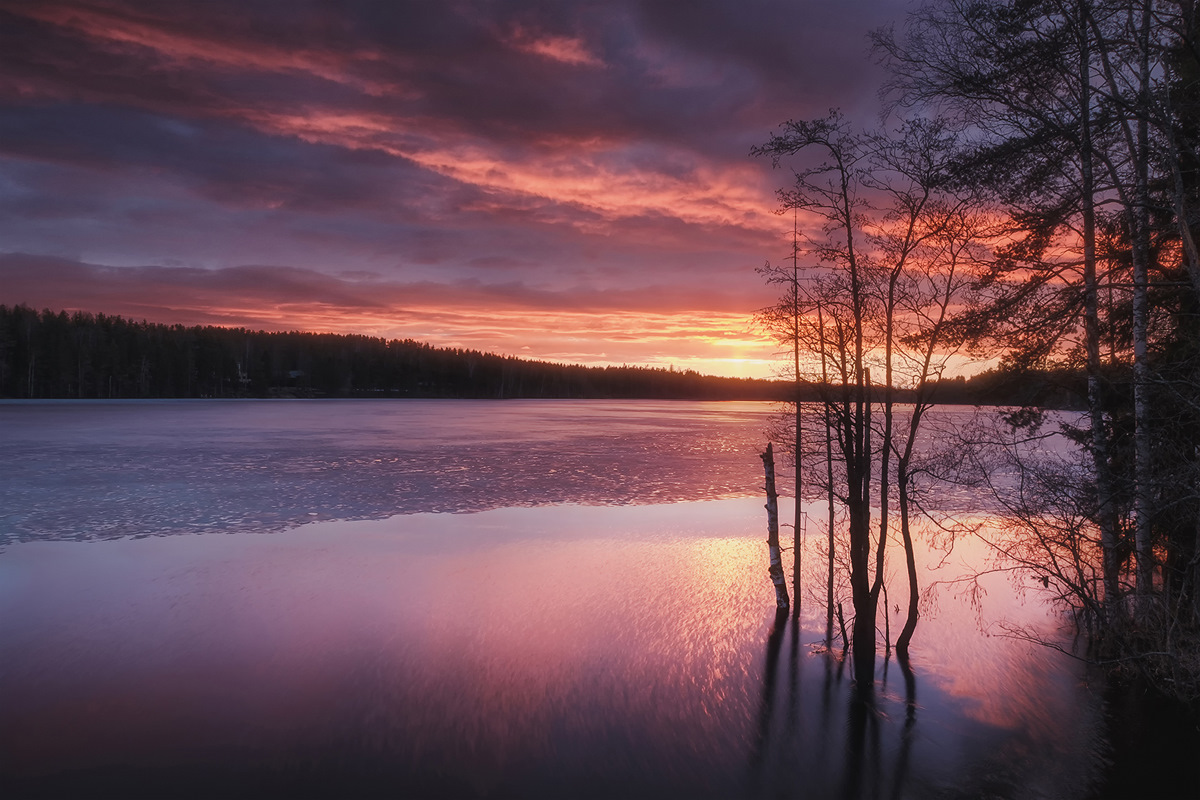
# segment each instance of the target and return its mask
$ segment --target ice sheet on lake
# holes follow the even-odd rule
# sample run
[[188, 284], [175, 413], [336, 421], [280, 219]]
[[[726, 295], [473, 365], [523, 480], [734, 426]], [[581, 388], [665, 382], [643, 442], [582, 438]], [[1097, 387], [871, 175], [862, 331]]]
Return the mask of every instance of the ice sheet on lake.
[[651, 503], [744, 496], [757, 491], [756, 459], [770, 407], [765, 404], [460, 402], [448, 401], [9, 403], [0, 405], [0, 428], [5, 432], [6, 452], [0, 485], [0, 541], [104, 538], [222, 530], [276, 530], [315, 520], [376, 518], [417, 512], [456, 512], [568, 502], [591, 504]]
[[[760, 453], [777, 406], [763, 403], [549, 401], [224, 401], [0, 402], [5, 457], [0, 464], [0, 544], [13, 541], [110, 538], [212, 531], [279, 530], [316, 520], [377, 518], [421, 512], [462, 512], [563, 503], [623, 505], [744, 497], [761, 493]], [[978, 502], [971, 492], [947, 490], [938, 494], [944, 507]], [[941, 411], [943, 423], [969, 419], [974, 410]]]

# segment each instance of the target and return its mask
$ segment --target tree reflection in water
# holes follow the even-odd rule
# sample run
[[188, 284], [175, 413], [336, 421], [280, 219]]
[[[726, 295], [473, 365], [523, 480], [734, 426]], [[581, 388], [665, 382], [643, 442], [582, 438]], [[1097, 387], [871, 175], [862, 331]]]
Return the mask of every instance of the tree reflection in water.
[[[879, 692], [886, 695], [889, 660], [885, 661], [879, 687], [862, 687], [846, 678], [844, 655], [827, 649], [815, 654], [823, 669], [818, 713], [806, 723], [802, 699], [802, 662], [807, 653], [800, 646], [801, 630], [796, 620], [789, 621], [786, 610], [778, 612], [767, 634], [761, 698], [749, 760], [751, 796], [837, 797], [852, 800], [863, 798], [899, 798], [909, 796], [907, 784], [917, 718], [916, 676], [909, 662], [897, 660], [904, 682], [904, 723], [897, 728], [881, 705]], [[785, 636], [788, 640], [786, 682], [778, 680]], [[844, 744], [840, 755], [831, 745], [838, 740], [838, 724], [843, 724], [842, 737]], [[840, 697], [845, 703], [845, 714], [839, 721], [833, 711]]]
[[901, 669], [905, 686], [905, 721], [902, 729], [893, 782], [893, 790], [890, 797], [897, 798], [901, 797], [901, 791], [908, 774], [909, 760], [916, 722], [916, 678], [908, 658], [903, 657], [898, 659], [898, 663]]
[[[789, 617], [789, 608], [780, 608], [776, 610], [775, 617], [767, 638], [767, 647], [762, 694], [754, 740], [751, 750], [750, 760], [752, 785], [757, 788], [763, 775], [763, 767], [771, 737], [771, 730], [777, 693], [776, 688], [779, 657]], [[795, 702], [796, 691], [795, 682], [789, 679], [789, 707]], [[796, 667], [796, 647], [790, 651], [789, 666], [789, 675]], [[794, 635], [791, 641], [796, 642], [798, 637]]]

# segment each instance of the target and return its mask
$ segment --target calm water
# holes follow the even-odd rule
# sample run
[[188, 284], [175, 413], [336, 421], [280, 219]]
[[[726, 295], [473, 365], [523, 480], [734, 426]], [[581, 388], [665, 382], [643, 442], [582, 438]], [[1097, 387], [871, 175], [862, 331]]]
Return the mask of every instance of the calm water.
[[[772, 409], [761, 404], [711, 403], [280, 401], [276, 402], [0, 403], [0, 655], [0, 796], [759, 797], [1120, 797], [1148, 784], [1158, 798], [1197, 784], [1195, 725], [1145, 702], [1110, 696], [1076, 661], [997, 634], [1001, 622], [1025, 624], [1053, 636], [1059, 623], [1052, 611], [998, 578], [977, 608], [944, 589], [917, 633], [913, 683], [881, 657], [875, 705], [856, 704], [839, 664], [820, 651], [824, 612], [807, 597], [801, 626], [775, 627], [766, 562], [759, 453]], [[922, 553], [922, 579], [952, 578], [986, 557], [980, 545], [962, 541], [952, 554]], [[821, 524], [813, 519], [803, 552], [816, 571]], [[944, 425], [967, 419], [965, 411], [942, 413]]]

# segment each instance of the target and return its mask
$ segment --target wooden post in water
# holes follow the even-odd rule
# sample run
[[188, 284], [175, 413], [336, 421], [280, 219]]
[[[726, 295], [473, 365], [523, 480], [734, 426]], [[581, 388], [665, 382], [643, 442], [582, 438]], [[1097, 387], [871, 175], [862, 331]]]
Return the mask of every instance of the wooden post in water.
[[788, 611], [790, 606], [789, 597], [783, 568], [779, 538], [778, 498], [776, 489], [774, 455], [772, 443], [768, 442], [765, 452], [761, 454], [765, 471], [765, 488], [767, 499], [766, 507], [768, 519], [769, 574], [776, 590], [777, 609]]

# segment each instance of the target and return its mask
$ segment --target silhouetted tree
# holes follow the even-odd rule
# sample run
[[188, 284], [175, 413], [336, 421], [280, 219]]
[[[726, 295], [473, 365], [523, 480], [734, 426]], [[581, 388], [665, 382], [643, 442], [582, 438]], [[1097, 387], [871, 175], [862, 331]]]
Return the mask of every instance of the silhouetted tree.
[[[1059, 516], [1038, 531], [1034, 522], [1016, 527], [1032, 537], [1032, 551], [1007, 545], [1033, 571], [1028, 552], [1040, 553], [1044, 579], [1064, 587], [1061, 596], [1122, 653], [1150, 664], [1149, 652], [1178, 653], [1200, 630], [1194, 595], [1200, 568], [1200, 383], [1200, 334], [1195, 323], [1200, 302], [1200, 256], [1195, 245], [1200, 194], [1200, 71], [1196, 3], [1153, 0], [937, 0], [914, 11], [900, 36], [889, 30], [875, 34], [876, 44], [894, 77], [889, 88], [896, 103], [950, 115], [975, 144], [958, 168], [958, 179], [986, 191], [996, 215], [1008, 220], [1011, 242], [999, 252], [989, 281], [994, 303], [975, 320], [1006, 351], [1008, 367], [1086, 367], [1088, 421], [1084, 430], [1066, 432], [1087, 448], [1087, 480], [1059, 480], [1052, 488], [1070, 487], [1070, 495], [1047, 504], [1052, 491], [1022, 499], [1028, 506], [1014, 515], [1034, 521]], [[1078, 564], [1100, 564], [1097, 582], [1053, 568], [1056, 549], [1075, 555]], [[1125, 617], [1125, 594], [1136, 600], [1134, 625]], [[1043, 467], [1028, 466], [1031, 481]]]
[[[894, 136], [857, 134], [837, 113], [818, 121], [785, 123], [784, 130], [752, 153], [768, 156], [778, 165], [785, 157], [802, 163], [793, 167], [794, 183], [779, 193], [783, 208], [803, 210], [822, 222], [821, 233], [806, 237], [805, 255], [816, 262], [801, 291], [801, 280], [768, 269], [768, 277], [785, 286], [785, 296], [774, 310], [775, 329], [781, 340], [795, 342], [834, 372], [832, 379], [822, 378], [839, 453], [839, 498], [847, 512], [850, 585], [854, 610], [853, 654], [856, 680], [866, 685], [873, 681], [877, 610], [884, 579], [894, 476], [901, 483], [901, 531], [913, 599], [903, 639], [905, 656], [917, 619], [917, 591], [911, 531], [908, 521], [912, 456], [923, 416], [933, 398], [931, 387], [949, 357], [966, 339], [952, 324], [950, 309], [965, 302], [979, 224], [966, 212], [970, 204], [947, 191], [956, 149], [955, 137], [939, 122], [913, 121]], [[902, 381], [917, 404], [903, 433], [896, 430], [898, 388]], [[872, 527], [871, 498], [877, 488], [881, 510], [877, 530]], [[884, 380], [880, 387], [872, 388], [872, 366]], [[801, 322], [801, 304], [818, 317]], [[879, 440], [873, 445], [873, 417], [877, 421]], [[895, 462], [901, 473], [890, 473]]]

